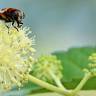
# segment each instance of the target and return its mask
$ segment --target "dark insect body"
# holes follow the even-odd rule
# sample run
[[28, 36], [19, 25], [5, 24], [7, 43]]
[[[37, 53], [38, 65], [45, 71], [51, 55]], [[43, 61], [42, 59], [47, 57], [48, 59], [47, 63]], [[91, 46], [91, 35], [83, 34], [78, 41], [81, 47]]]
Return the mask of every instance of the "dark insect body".
[[[25, 16], [24, 12], [21, 11], [21, 10], [13, 8], [4, 8], [0, 10], [0, 20], [4, 21], [6, 23], [12, 22], [12, 26], [18, 30], [18, 28], [19, 28], [23, 25], [22, 20], [22, 18], [23, 20]], [[16, 21], [17, 25], [17, 26], [14, 25]], [[6, 26], [9, 30], [9, 27], [7, 25]]]

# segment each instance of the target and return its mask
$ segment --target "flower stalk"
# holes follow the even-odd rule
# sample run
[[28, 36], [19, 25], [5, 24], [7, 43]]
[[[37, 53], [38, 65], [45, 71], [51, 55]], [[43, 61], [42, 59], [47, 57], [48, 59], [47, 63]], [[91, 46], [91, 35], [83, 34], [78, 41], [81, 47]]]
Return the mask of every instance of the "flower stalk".
[[52, 77], [55, 82], [57, 86], [65, 90], [66, 90], [66, 89], [63, 84], [62, 84], [60, 79], [54, 74], [52, 73], [54, 72], [49, 71], [50, 76]]
[[91, 77], [91, 73], [89, 72], [85, 73], [85, 74], [83, 78], [77, 86], [72, 92], [72, 96], [74, 96], [82, 89], [85, 84]]
[[67, 94], [70, 94], [70, 91], [66, 90], [62, 89], [64, 88], [57, 87], [53, 85], [39, 79], [31, 75], [28, 75], [28, 77], [29, 81], [30, 81], [38, 85], [51, 91], [58, 92], [56, 93], [62, 94], [66, 96], [70, 96]]

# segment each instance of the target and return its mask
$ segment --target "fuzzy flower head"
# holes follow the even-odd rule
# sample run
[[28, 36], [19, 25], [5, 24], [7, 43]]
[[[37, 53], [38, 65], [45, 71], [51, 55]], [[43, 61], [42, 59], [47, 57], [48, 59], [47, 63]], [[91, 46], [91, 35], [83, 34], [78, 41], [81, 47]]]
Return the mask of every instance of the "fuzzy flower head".
[[62, 66], [60, 60], [57, 59], [56, 56], [49, 55], [45, 56], [47, 55], [43, 56], [40, 56], [36, 62], [35, 61], [33, 69], [31, 73], [32, 73], [32, 75], [36, 76], [36, 77], [45, 81], [49, 81], [49, 82], [53, 81], [53, 78], [56, 77], [59, 79], [63, 78], [62, 77], [62, 72], [61, 74]]
[[91, 62], [89, 65], [90, 70], [93, 76], [94, 74], [96, 77], [96, 53], [93, 53], [90, 57], [89, 55], [89, 59]]
[[8, 34], [8, 29], [5, 25], [1, 23], [0, 26], [0, 87], [5, 88], [3, 89], [8, 89], [12, 87], [14, 85], [16, 85], [20, 87], [23, 84], [21, 83], [27, 80], [26, 73], [27, 75], [30, 71], [32, 62], [33, 62], [33, 55], [35, 51], [34, 47], [33, 49], [32, 46], [33, 48], [34, 39], [28, 37], [28, 36], [30, 33], [30, 32], [29, 28], [23, 28], [17, 29], [20, 31], [18, 31], [14, 28], [13, 27], [9, 28], [9, 32]]

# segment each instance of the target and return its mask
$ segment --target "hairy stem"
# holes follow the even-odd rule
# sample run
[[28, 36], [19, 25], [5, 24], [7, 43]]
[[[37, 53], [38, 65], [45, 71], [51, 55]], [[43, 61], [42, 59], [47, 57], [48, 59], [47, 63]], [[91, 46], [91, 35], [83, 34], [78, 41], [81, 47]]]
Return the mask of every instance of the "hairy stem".
[[51, 91], [52, 91], [65, 95], [66, 96], [70, 96], [67, 94], [70, 94], [70, 91], [66, 90], [62, 89], [64, 88], [57, 87], [48, 83], [38, 79], [38, 78], [35, 77], [31, 75], [28, 75], [29, 80], [34, 83], [38, 85]]

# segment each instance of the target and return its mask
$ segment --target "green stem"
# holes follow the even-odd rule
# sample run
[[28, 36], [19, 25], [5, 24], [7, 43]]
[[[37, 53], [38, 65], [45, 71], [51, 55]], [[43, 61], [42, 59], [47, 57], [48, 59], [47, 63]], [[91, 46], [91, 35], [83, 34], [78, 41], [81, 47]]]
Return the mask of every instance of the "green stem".
[[50, 71], [49, 73], [57, 85], [59, 87], [64, 89], [65, 91], [66, 89], [62, 84], [59, 78], [58, 78], [53, 74], [54, 73]]
[[70, 95], [70, 91], [66, 90], [63, 89], [50, 84], [41, 80], [40, 80], [37, 78], [31, 75], [28, 75], [28, 79], [32, 82], [38, 85], [51, 91], [58, 92], [56, 93], [65, 94], [63, 95], [68, 96], [69, 93]]
[[84, 77], [77, 86], [73, 91], [72, 93], [73, 95], [74, 96], [74, 94], [77, 94], [82, 88], [88, 80], [89, 78], [90, 80], [91, 74], [89, 71], [87, 74], [86, 72]]

